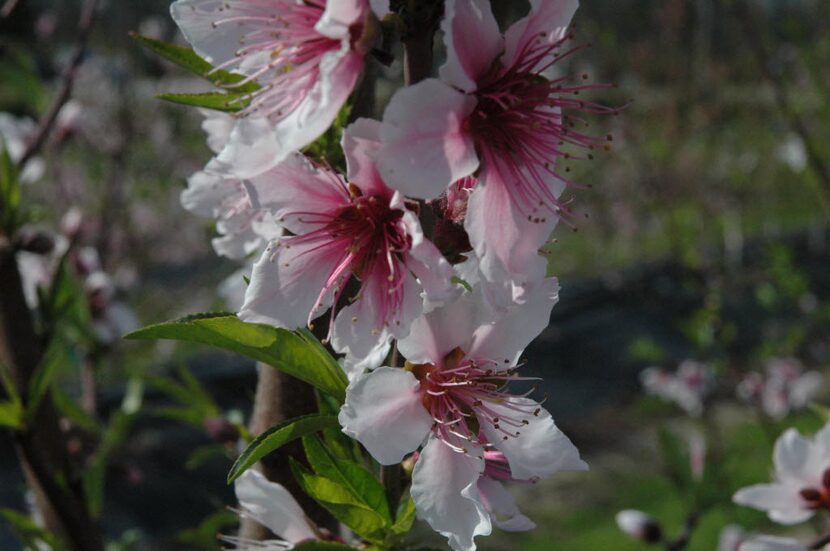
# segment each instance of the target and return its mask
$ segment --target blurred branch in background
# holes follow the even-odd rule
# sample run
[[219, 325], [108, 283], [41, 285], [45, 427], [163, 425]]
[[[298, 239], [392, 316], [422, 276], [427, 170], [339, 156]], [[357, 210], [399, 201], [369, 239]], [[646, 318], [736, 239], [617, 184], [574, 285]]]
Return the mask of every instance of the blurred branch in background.
[[9, 17], [21, 1], [22, 0], [6, 0], [6, 1], [0, 10], [0, 18], [4, 18]]

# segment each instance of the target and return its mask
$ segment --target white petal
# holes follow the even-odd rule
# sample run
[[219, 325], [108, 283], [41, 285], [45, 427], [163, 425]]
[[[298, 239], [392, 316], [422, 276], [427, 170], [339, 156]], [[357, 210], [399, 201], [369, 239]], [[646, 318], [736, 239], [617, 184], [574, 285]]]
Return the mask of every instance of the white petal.
[[439, 70], [440, 77], [445, 82], [468, 93], [473, 92], [477, 89], [477, 82], [491, 67], [504, 47], [502, 37], [488, 0], [447, 0], [445, 4], [445, 16], [442, 26], [447, 54], [447, 61]]
[[348, 40], [350, 36], [350, 27], [356, 23], [360, 22], [366, 15], [368, 8], [365, 0], [337, 0], [326, 2], [325, 10], [319, 21], [315, 24], [315, 30], [321, 34], [330, 38], [337, 40], [343, 39]]
[[230, 138], [230, 135], [236, 123], [237, 119], [226, 113], [219, 111], [204, 109], [199, 108], [199, 112], [205, 117], [202, 123], [202, 128], [207, 135], [207, 139], [208, 145], [213, 152], [218, 154], [225, 146]]
[[802, 499], [798, 494], [800, 487], [781, 484], [759, 484], [740, 489], [732, 498], [735, 503], [768, 512], [770, 519], [776, 522], [787, 525], [800, 523], [812, 517], [814, 512], [805, 508]]
[[769, 536], [764, 535], [753, 538], [740, 544], [737, 551], [807, 551], [807, 547], [796, 540], [788, 538]]
[[318, 311], [311, 312], [326, 282], [338, 263], [342, 251], [326, 246], [330, 242], [323, 237], [319, 240], [296, 244], [291, 237], [270, 244], [255, 265], [245, 297], [245, 302], [239, 314], [241, 320], [253, 323], [263, 323], [282, 328], [294, 329], [306, 325], [309, 320], [318, 317], [333, 302], [332, 292], [328, 291], [324, 296]]
[[819, 481], [823, 470], [826, 466], [815, 464], [817, 459], [819, 462], [826, 461], [826, 458], [817, 457], [811, 441], [801, 435], [796, 429], [790, 428], [783, 433], [776, 441], [773, 454], [773, 460], [777, 478], [783, 482], [801, 483], [804, 487]]
[[520, 511], [513, 496], [505, 489], [502, 483], [485, 476], [478, 480], [478, 490], [484, 505], [490, 514], [492, 522], [499, 528], [506, 531], [526, 531], [535, 529], [536, 525]]
[[234, 485], [236, 496], [244, 513], [248, 515], [280, 537], [292, 543], [297, 543], [309, 539], [316, 539], [316, 534], [300, 506], [289, 492], [280, 484], [267, 480], [263, 474], [253, 469], [249, 469], [238, 478]]
[[549, 42], [554, 42], [564, 37], [567, 27], [579, 5], [578, 0], [531, 0], [531, 11], [529, 15], [513, 24], [505, 34], [505, 53], [502, 59], [503, 65], [509, 67], [518, 59], [523, 49], [533, 40], [539, 40], [543, 38]]
[[377, 157], [380, 172], [385, 182], [391, 187], [412, 198], [427, 199], [438, 197], [452, 183], [473, 173], [478, 168], [478, 160], [472, 137], [464, 128], [464, 122], [475, 107], [475, 98], [459, 92], [436, 79], [427, 79], [415, 85], [399, 90], [392, 98], [384, 113], [381, 135], [384, 145]]
[[436, 531], [448, 538], [450, 546], [454, 551], [475, 551], [474, 538], [479, 535], [488, 535], [491, 531], [490, 517], [483, 505], [478, 494], [477, 483], [484, 468], [484, 462], [481, 449], [468, 443], [468, 454], [455, 451], [442, 441], [431, 437], [416, 463], [412, 478], [411, 494], [416, 506], [418, 517], [425, 521]]
[[549, 278], [532, 288], [523, 304], [515, 304], [493, 322], [483, 324], [476, 329], [472, 345], [467, 352], [469, 357], [495, 360], [507, 366], [515, 365], [524, 348], [549, 325], [551, 310], [558, 300], [559, 285], [557, 278]]
[[406, 454], [416, 450], [426, 437], [434, 421], [423, 405], [419, 390], [420, 384], [411, 372], [396, 368], [382, 367], [372, 372], [364, 375], [349, 385], [345, 402], [339, 414], [339, 420], [345, 434], [361, 442], [375, 459], [382, 464], [394, 464], [400, 462]]
[[360, 118], [345, 128], [342, 137], [342, 148], [344, 152], [347, 164], [347, 177], [349, 181], [360, 188], [365, 195], [385, 194], [390, 193], [389, 189], [383, 181], [377, 169], [375, 158], [382, 145], [380, 135], [380, 122], [372, 119]]
[[[519, 418], [528, 423], [521, 428], [508, 427], [503, 421], [500, 427], [520, 436], [511, 436], [504, 439], [504, 434], [495, 428], [490, 420], [479, 415], [480, 423], [489, 441], [504, 453], [508, 461], [512, 477], [523, 480], [533, 480], [546, 477], [561, 471], [588, 471], [588, 465], [580, 459], [578, 450], [564, 434], [556, 426], [549, 413], [536, 402], [528, 398], [514, 397], [504, 403], [486, 402], [487, 407], [495, 412], [500, 419]], [[511, 408], [519, 408], [527, 413], [520, 413]]]

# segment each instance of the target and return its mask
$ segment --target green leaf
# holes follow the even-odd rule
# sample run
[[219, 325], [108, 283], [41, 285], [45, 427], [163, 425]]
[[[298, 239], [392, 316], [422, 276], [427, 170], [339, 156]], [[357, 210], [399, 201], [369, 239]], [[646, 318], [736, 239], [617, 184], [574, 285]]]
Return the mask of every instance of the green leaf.
[[91, 433], [97, 434], [102, 430], [99, 421], [94, 417], [83, 410], [74, 399], [65, 392], [60, 389], [60, 385], [55, 385], [52, 390], [51, 397], [61, 415], [66, 418], [73, 424]]
[[19, 176], [15, 162], [12, 160], [3, 140], [0, 138], [0, 228], [8, 235], [14, 235], [18, 228], [20, 221], [20, 208], [21, 194]]
[[53, 534], [39, 527], [27, 516], [10, 509], [0, 509], [0, 517], [7, 521], [12, 527], [24, 544], [31, 549], [37, 549], [41, 547], [39, 544], [45, 543], [54, 551], [67, 551], [65, 545]]
[[185, 466], [188, 470], [194, 470], [202, 466], [213, 459], [218, 457], [227, 458], [226, 447], [220, 444], [210, 444], [212, 445], [202, 446], [197, 448], [190, 453], [186, 461]]
[[239, 83], [246, 79], [246, 75], [220, 70], [214, 70], [213, 66], [203, 59], [190, 48], [176, 45], [147, 37], [142, 36], [137, 33], [130, 33], [131, 37], [144, 46], [157, 54], [192, 73], [208, 80], [217, 86], [231, 87], [235, 92], [244, 93], [254, 92], [260, 88], [255, 82]]
[[67, 363], [68, 353], [66, 345], [61, 338], [53, 338], [46, 352], [35, 370], [29, 383], [28, 413], [32, 417], [38, 409], [41, 401], [48, 390], [52, 380], [59, 368]]
[[305, 435], [321, 430], [338, 426], [337, 417], [330, 415], [312, 414], [285, 421], [271, 428], [257, 437], [242, 453], [231, 468], [228, 477], [228, 484], [232, 483], [248, 469], [265, 456], [286, 444]]
[[295, 477], [302, 489], [311, 497], [317, 501], [327, 510], [341, 522], [353, 530], [356, 534], [373, 543], [380, 543], [384, 541], [389, 524], [382, 514], [366, 506], [355, 499], [351, 491], [347, 488], [330, 479], [313, 474], [291, 457], [291, 467]]
[[393, 535], [401, 536], [408, 534], [411, 529], [415, 519], [416, 513], [415, 505], [413, 500], [410, 495], [406, 495], [401, 498], [396, 517], [396, 520], [392, 528]]
[[661, 427], [658, 431], [658, 444], [661, 452], [665, 473], [675, 486], [682, 496], [690, 490], [693, 481], [691, 471], [690, 460], [687, 449], [683, 441], [673, 433], [666, 429]]
[[23, 426], [24, 418], [24, 410], [23, 405], [18, 401], [11, 400], [0, 402], [0, 427], [4, 427], [15, 430]]
[[[324, 441], [329, 451], [333, 453], [337, 458], [345, 460], [362, 461], [363, 457], [359, 442], [348, 437], [338, 427], [325, 430], [321, 433]], [[328, 395], [320, 392], [315, 389], [315, 395], [319, 412], [323, 414], [338, 415], [340, 409], [340, 405], [335, 399]]]
[[315, 541], [311, 541], [292, 547], [292, 551], [354, 551], [356, 549], [347, 545], [334, 542]]
[[250, 98], [248, 94], [213, 92], [206, 93], [163, 93], [156, 96], [160, 99], [177, 104], [197, 107], [226, 112], [237, 112], [245, 108], [250, 102]]
[[91, 515], [96, 518], [100, 516], [103, 502], [106, 475], [106, 471], [112, 456], [118, 447], [123, 443], [127, 436], [134, 417], [119, 410], [114, 413], [102, 438], [93, 460], [83, 473], [83, 481], [84, 491]]
[[309, 463], [316, 474], [334, 481], [348, 490], [352, 495], [355, 501], [366, 508], [380, 513], [388, 524], [392, 524], [392, 519], [384, 488], [374, 475], [359, 464], [351, 461], [336, 458], [323, 444], [321, 440], [315, 435], [303, 436], [303, 447]]
[[264, 325], [245, 323], [232, 314], [201, 314], [176, 321], [147, 326], [126, 336], [131, 339], [169, 339], [210, 345], [238, 353], [267, 364], [308, 383], [343, 401], [348, 380], [334, 358], [306, 331], [293, 332]]

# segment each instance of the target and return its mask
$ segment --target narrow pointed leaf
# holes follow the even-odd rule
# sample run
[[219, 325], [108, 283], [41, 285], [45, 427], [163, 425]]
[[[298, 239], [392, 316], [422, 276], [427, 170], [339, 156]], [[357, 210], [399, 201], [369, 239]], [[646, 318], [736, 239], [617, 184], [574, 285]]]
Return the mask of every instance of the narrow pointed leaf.
[[338, 426], [337, 417], [329, 415], [312, 414], [306, 416], [295, 418], [276, 425], [260, 435], [246, 448], [233, 465], [228, 476], [228, 484], [232, 483], [248, 469], [265, 456], [290, 442], [307, 434]]
[[367, 540], [374, 543], [380, 543], [384, 541], [389, 524], [382, 514], [372, 509], [355, 499], [350, 490], [334, 481], [325, 477], [314, 475], [292, 458], [291, 467], [295, 477], [302, 489], [341, 522], [347, 526], [358, 535]]
[[130, 36], [142, 45], [155, 53], [192, 73], [208, 80], [217, 86], [231, 87], [234, 92], [247, 93], [259, 90], [259, 85], [253, 82], [238, 84], [246, 79], [246, 75], [220, 70], [214, 70], [213, 66], [203, 59], [190, 48], [173, 44], [143, 36], [137, 33], [131, 33]]
[[238, 112], [244, 108], [249, 104], [249, 100], [246, 94], [239, 94], [216, 92], [209, 92], [207, 93], [163, 93], [157, 96], [159, 99], [178, 104], [225, 112]]
[[344, 373], [337, 363], [316, 340], [301, 331], [295, 332], [263, 325], [245, 323], [232, 314], [202, 314], [146, 327], [125, 336], [130, 339], [169, 339], [204, 344], [235, 352], [269, 365], [308, 383], [338, 399], [342, 403], [348, 381]]
[[336, 458], [324, 445], [317, 435], [310, 435], [303, 438], [303, 445], [306, 456], [313, 470], [319, 475], [334, 481], [348, 490], [357, 502], [381, 514], [388, 523], [392, 523], [390, 510], [384, 488], [374, 475], [356, 462]]

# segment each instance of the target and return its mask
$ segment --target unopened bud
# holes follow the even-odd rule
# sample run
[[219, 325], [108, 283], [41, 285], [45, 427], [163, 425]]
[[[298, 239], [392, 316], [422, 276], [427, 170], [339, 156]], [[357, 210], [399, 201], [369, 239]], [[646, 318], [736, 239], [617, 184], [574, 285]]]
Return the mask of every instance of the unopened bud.
[[662, 530], [659, 522], [642, 511], [634, 510], [624, 510], [617, 513], [616, 518], [617, 524], [621, 531], [633, 538], [649, 543], [658, 543], [662, 541]]
[[226, 419], [219, 417], [213, 417], [205, 419], [203, 426], [209, 437], [217, 443], [231, 443], [236, 442], [239, 438], [239, 431], [237, 427]]

